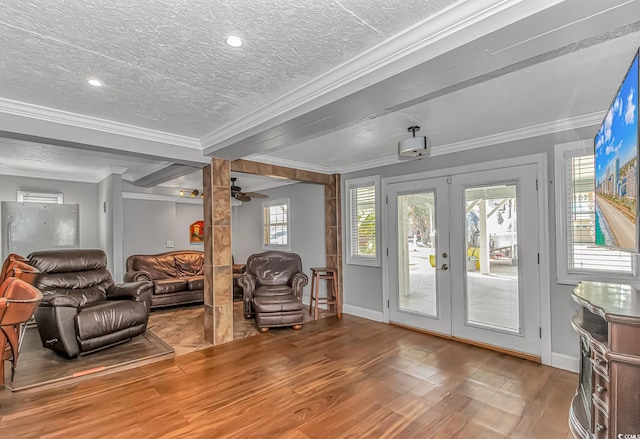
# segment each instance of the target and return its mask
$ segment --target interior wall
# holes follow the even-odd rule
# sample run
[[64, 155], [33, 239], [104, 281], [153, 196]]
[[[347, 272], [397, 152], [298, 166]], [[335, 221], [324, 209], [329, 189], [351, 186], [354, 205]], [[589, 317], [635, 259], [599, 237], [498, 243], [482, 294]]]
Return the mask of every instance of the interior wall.
[[[193, 250], [204, 251], [203, 244], [189, 244], [189, 227], [194, 221], [203, 219], [203, 204], [180, 203], [173, 201], [129, 199], [124, 199], [124, 241], [122, 267], [126, 267], [126, 259], [132, 254], [155, 254], [178, 250]], [[169, 247], [167, 241], [173, 241], [173, 246]]]
[[[424, 159], [350, 173], [343, 175], [343, 192], [345, 181], [354, 178], [379, 174], [381, 178], [397, 176], [478, 163], [539, 153], [544, 153], [547, 157], [548, 193], [549, 237], [549, 260], [540, 262], [549, 265], [550, 273], [552, 345], [552, 353], [578, 357], [578, 336], [570, 325], [571, 318], [577, 309], [570, 296], [572, 286], [557, 284], [555, 232], [555, 202], [553, 177], [554, 173], [554, 158], [553, 149], [555, 144], [594, 137], [596, 126], [586, 128], [496, 145], [462, 152], [436, 156]], [[351, 265], [344, 263], [343, 268], [344, 296], [345, 304], [362, 309], [365, 313], [370, 310], [375, 316], [383, 312], [382, 268]], [[343, 237], [348, 224], [346, 217], [343, 222]], [[342, 249], [346, 251], [345, 242]]]
[[[16, 201], [16, 191], [20, 190], [24, 191], [56, 193], [60, 192], [64, 194], [64, 204], [79, 204], [80, 248], [102, 248], [100, 243], [99, 230], [98, 201], [99, 197], [97, 184], [26, 177], [0, 175], [0, 201]], [[3, 260], [7, 255], [2, 255]]]
[[189, 226], [196, 221], [203, 221], [204, 213], [202, 204], [198, 204], [176, 203], [176, 220], [174, 236], [175, 248], [178, 249], [204, 251], [204, 243], [190, 243], [189, 240], [190, 236]]
[[[325, 240], [324, 185], [307, 183], [297, 183], [259, 192], [269, 195], [268, 201], [289, 198], [290, 208], [290, 251], [299, 254], [302, 260], [304, 272], [310, 277], [310, 267], [325, 266]], [[232, 248], [235, 261], [244, 263], [251, 254], [264, 251], [262, 247], [262, 199], [255, 198], [250, 202], [245, 202], [240, 206], [232, 207]], [[304, 288], [305, 295], [308, 295], [310, 285]]]

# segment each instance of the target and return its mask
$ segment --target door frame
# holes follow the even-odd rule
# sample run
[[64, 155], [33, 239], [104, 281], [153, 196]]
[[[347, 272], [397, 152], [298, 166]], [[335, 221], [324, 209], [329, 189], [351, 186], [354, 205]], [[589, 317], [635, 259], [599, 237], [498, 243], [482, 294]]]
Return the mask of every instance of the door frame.
[[[393, 183], [405, 182], [413, 180], [441, 177], [448, 177], [454, 175], [531, 164], [535, 164], [536, 168], [538, 207], [538, 244], [541, 262], [539, 266], [540, 280], [540, 324], [542, 329], [541, 340], [541, 363], [547, 365], [551, 365], [552, 359], [551, 334], [551, 306], [549, 234], [548, 198], [547, 173], [547, 153], [538, 153], [529, 155], [454, 167], [391, 177], [381, 179], [382, 208], [380, 212], [380, 218], [386, 218], [388, 214], [388, 186]], [[387, 225], [385, 223], [381, 229], [382, 255], [382, 306], [384, 323], [389, 323], [389, 310], [388, 306], [390, 293], [388, 284], [389, 280], [389, 260], [385, 250], [389, 247], [390, 236]]]

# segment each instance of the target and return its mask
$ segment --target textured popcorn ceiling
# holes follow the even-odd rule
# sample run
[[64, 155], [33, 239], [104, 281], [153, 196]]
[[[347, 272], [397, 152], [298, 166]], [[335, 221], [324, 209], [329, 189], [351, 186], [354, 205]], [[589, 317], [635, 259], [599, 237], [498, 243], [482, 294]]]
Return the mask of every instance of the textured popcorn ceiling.
[[[3, 0], [0, 10], [0, 97], [189, 136], [198, 137], [210, 132], [363, 52], [409, 26], [452, 4], [454, 0], [280, 0], [205, 1], [201, 0]], [[241, 35], [246, 44], [235, 50], [223, 42], [229, 34]], [[95, 89], [85, 83], [92, 75], [104, 81], [106, 87]]]

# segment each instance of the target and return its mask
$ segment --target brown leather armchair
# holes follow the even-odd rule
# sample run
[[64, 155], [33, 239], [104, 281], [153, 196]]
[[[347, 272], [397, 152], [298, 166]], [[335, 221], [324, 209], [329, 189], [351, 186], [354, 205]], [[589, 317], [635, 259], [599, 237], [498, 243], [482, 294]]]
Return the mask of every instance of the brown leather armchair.
[[151, 304], [151, 293], [152, 283], [148, 281], [115, 284], [107, 268], [107, 259], [103, 250], [72, 249], [74, 250], [55, 250], [34, 252], [28, 256], [29, 263], [40, 271], [33, 284], [45, 295], [35, 314], [37, 325], [43, 346], [72, 358], [110, 346], [128, 341], [133, 337], [145, 332]]
[[245, 268], [245, 273], [239, 276], [238, 281], [243, 289], [243, 307], [245, 318], [250, 318], [255, 315], [256, 322], [261, 332], [267, 332], [270, 327], [291, 326], [295, 329], [301, 329], [304, 313], [301, 299], [304, 286], [308, 283], [308, 277], [303, 273], [301, 260], [300, 256], [294, 253], [279, 251], [268, 251], [252, 255], [248, 258]]

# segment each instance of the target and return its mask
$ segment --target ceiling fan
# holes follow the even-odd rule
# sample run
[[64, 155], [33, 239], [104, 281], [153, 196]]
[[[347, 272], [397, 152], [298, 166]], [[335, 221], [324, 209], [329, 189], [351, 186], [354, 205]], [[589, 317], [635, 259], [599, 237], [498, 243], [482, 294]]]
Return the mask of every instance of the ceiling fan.
[[240, 201], [246, 202], [251, 201], [252, 197], [255, 198], [268, 198], [267, 195], [255, 192], [243, 192], [241, 187], [235, 185], [237, 178], [235, 177], [231, 177], [231, 196], [236, 199]]

